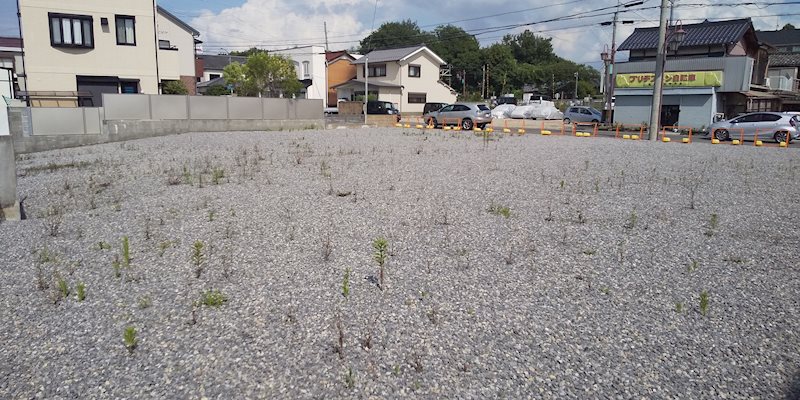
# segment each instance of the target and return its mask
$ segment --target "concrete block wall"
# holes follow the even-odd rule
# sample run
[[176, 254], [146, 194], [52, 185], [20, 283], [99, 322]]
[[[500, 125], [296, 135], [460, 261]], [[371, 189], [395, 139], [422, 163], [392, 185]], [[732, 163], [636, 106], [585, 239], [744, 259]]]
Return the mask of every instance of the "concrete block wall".
[[9, 110], [10, 126], [14, 151], [20, 154], [87, 145], [191, 132], [258, 131], [324, 128], [322, 100], [258, 98], [164, 95], [104, 95], [104, 108], [13, 108]]

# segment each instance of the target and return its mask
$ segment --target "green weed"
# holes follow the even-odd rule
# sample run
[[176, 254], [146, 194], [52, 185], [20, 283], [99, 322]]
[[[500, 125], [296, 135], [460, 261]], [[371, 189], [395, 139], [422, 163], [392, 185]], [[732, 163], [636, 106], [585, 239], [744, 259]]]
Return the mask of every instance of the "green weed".
[[349, 267], [345, 269], [343, 280], [342, 289], [343, 296], [348, 299], [350, 292], [350, 287], [351, 267], [350, 269]]
[[215, 185], [219, 185], [220, 181], [224, 178], [225, 174], [224, 169], [215, 167], [212, 172], [212, 183]]
[[129, 326], [124, 329], [123, 336], [123, 341], [126, 348], [131, 353], [136, 348], [138, 343], [136, 330], [134, 326]]
[[707, 291], [703, 290], [700, 295], [699, 300], [699, 305], [701, 314], [705, 316], [707, 314], [709, 305], [709, 295]]
[[507, 218], [511, 217], [511, 212], [509, 207], [496, 204], [492, 203], [487, 210], [489, 213]]
[[624, 226], [627, 229], [634, 229], [638, 220], [638, 217], [635, 211], [636, 210], [633, 210], [630, 215], [628, 220]]
[[124, 236], [122, 240], [122, 259], [125, 267], [129, 267], [130, 265], [131, 258], [130, 253], [129, 240], [128, 236]]
[[229, 300], [221, 291], [215, 289], [211, 289], [206, 291], [201, 294], [200, 304], [210, 307], [220, 307]]
[[86, 299], [86, 287], [84, 283], [83, 282], [79, 282], [76, 287], [76, 293], [77, 299], [80, 303], [81, 302]]
[[378, 263], [379, 267], [379, 286], [382, 291], [384, 288], [385, 268], [385, 264], [388, 258], [388, 242], [385, 238], [379, 237], [374, 240], [373, 243], [374, 252], [373, 256], [374, 260]]

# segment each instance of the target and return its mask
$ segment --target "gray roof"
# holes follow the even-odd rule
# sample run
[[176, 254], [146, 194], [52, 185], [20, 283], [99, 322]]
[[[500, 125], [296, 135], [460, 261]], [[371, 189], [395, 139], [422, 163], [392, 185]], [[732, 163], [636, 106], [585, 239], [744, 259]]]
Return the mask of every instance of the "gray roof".
[[215, 78], [208, 81], [199, 82], [196, 86], [199, 88], [205, 87], [209, 87], [215, 85], [219, 85], [226, 86], [227, 84], [226, 80], [222, 77], [217, 77], [219, 78]]
[[[702, 46], [725, 44], [731, 44], [740, 40], [753, 27], [750, 18], [732, 20], [713, 22], [706, 21], [696, 24], [683, 25], [683, 29], [687, 32], [685, 38], [681, 43], [681, 47]], [[636, 28], [632, 34], [618, 47], [618, 51], [629, 50], [635, 50], [656, 49], [658, 46], [658, 27], [653, 27], [649, 28]]]
[[800, 67], [800, 53], [775, 53], [769, 55], [769, 67]]
[[174, 23], [180, 26], [184, 29], [189, 32], [194, 36], [199, 36], [200, 32], [195, 29], [171, 13], [162, 7], [157, 5], [157, 11], [166, 17], [166, 18], [170, 20]]
[[800, 29], [784, 29], [786, 30], [768, 31], [757, 31], [756, 33], [759, 40], [775, 46], [792, 45], [800, 44]]
[[204, 69], [209, 70], [223, 70], [225, 66], [233, 62], [238, 62], [243, 64], [247, 61], [247, 57], [240, 56], [218, 55], [205, 54], [201, 55], [197, 55], [199, 59], [203, 60], [204, 64]]
[[417, 46], [398, 48], [390, 49], [374, 50], [370, 52], [364, 57], [362, 57], [357, 60], [353, 61], [353, 64], [364, 64], [367, 58], [370, 63], [393, 61], [399, 61], [415, 52], [419, 51], [421, 49], [426, 49], [435, 55], [430, 49], [423, 45], [417, 45]]

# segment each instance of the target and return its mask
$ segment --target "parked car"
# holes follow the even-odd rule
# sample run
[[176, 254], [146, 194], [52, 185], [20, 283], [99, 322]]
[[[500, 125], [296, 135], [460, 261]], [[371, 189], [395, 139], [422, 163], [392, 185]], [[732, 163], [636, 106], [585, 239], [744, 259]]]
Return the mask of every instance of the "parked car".
[[568, 124], [574, 122], [591, 122], [598, 123], [602, 121], [602, 113], [598, 110], [592, 107], [578, 106], [574, 106], [568, 108], [564, 113], [563, 121]]
[[494, 102], [493, 102], [495, 106], [504, 104], [508, 104], [517, 105], [517, 100], [515, 97], [509, 96], [501, 96], [494, 100]]
[[460, 102], [445, 106], [439, 110], [428, 113], [423, 116], [424, 120], [430, 124], [436, 126], [445, 125], [458, 125], [460, 120], [461, 128], [465, 130], [471, 130], [476, 126], [482, 129], [486, 125], [492, 121], [491, 111], [487, 105], [482, 103], [470, 103]]
[[398, 122], [402, 119], [399, 111], [395, 105], [390, 102], [374, 100], [367, 101], [367, 114], [388, 115], [395, 115]]
[[788, 113], [776, 112], [756, 112], [738, 116], [729, 120], [725, 120], [713, 123], [709, 126], [708, 135], [713, 132], [713, 136], [722, 141], [741, 137], [743, 132], [744, 138], [753, 139], [757, 131], [759, 139], [771, 139], [777, 142], [784, 142], [787, 138], [787, 134], [790, 134], [790, 141], [800, 137], [800, 116]]
[[428, 114], [428, 113], [440, 110], [443, 107], [447, 105], [447, 103], [435, 102], [424, 103], [423, 114], [423, 115]]

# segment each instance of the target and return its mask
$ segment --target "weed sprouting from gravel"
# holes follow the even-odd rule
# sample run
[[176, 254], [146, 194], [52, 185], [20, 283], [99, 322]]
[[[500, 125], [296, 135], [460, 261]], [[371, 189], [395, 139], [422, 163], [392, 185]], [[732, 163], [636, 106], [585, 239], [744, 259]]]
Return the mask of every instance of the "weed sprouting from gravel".
[[79, 282], [76, 286], [76, 296], [78, 301], [81, 302], [85, 300], [86, 296], [86, 287], [84, 283], [83, 282]]
[[212, 289], [206, 291], [201, 294], [200, 304], [209, 307], [220, 307], [229, 300], [220, 290], [216, 289]]
[[638, 220], [638, 217], [635, 211], [636, 210], [632, 210], [630, 215], [628, 219], [628, 220], [624, 226], [627, 229], [634, 229]]
[[345, 376], [345, 385], [347, 389], [353, 389], [355, 386], [355, 374], [351, 366], [350, 368], [349, 366], [347, 374]]
[[505, 217], [505, 218], [509, 218], [511, 215], [511, 211], [509, 207], [500, 205], [499, 204], [491, 203], [487, 211], [492, 214]]
[[127, 326], [124, 330], [123, 335], [123, 341], [126, 348], [131, 354], [138, 344], [137, 333], [135, 327], [131, 326]]
[[326, 160], [322, 160], [320, 163], [320, 173], [323, 177], [327, 178], [331, 178], [332, 174], [331, 173], [330, 167]]
[[687, 266], [687, 272], [690, 273], [691, 273], [697, 270], [699, 266], [699, 262], [696, 260], [692, 259], [690, 263]]
[[334, 350], [338, 355], [340, 359], [344, 359], [344, 346], [345, 336], [342, 323], [341, 318], [337, 316], [335, 322], [335, 327], [337, 335], [337, 339], [334, 345]]
[[347, 267], [345, 270], [343, 280], [342, 289], [342, 293], [345, 298], [348, 298], [350, 293], [350, 288], [351, 268]]
[[213, 210], [209, 210], [208, 215], [208, 220], [209, 222], [213, 222], [215, 217], [215, 211]]
[[409, 361], [410, 366], [418, 373], [419, 373], [423, 372], [424, 368], [423, 364], [422, 363], [421, 357], [418, 353], [414, 353]]
[[678, 313], [682, 313], [682, 312], [684, 308], [684, 303], [682, 302], [676, 302], [675, 305], [675, 312]]
[[144, 296], [139, 299], [137, 304], [139, 309], [144, 309], [148, 308], [152, 306], [152, 301], [150, 297], [148, 296]]
[[48, 207], [46, 214], [45, 222], [48, 232], [51, 237], [56, 237], [59, 233], [62, 222], [63, 224], [64, 215], [63, 217], [64, 212], [63, 207], [54, 205]]
[[709, 304], [709, 295], [707, 291], [703, 290], [700, 295], [699, 298], [699, 307], [700, 311], [703, 316], [707, 315]]
[[172, 247], [173, 243], [171, 240], [167, 240], [162, 242], [159, 245], [159, 257], [162, 257], [168, 248]]
[[384, 290], [385, 269], [385, 265], [388, 258], [388, 242], [385, 238], [379, 237], [374, 240], [373, 243], [374, 252], [373, 257], [379, 266], [379, 289]]
[[200, 277], [203, 271], [203, 264], [205, 259], [204, 250], [204, 243], [198, 240], [194, 242], [192, 249], [191, 260], [192, 263], [195, 267], [195, 277], [198, 278]]
[[129, 240], [128, 236], [124, 236], [122, 240], [122, 260], [124, 264], [125, 267], [130, 267], [131, 256], [130, 255], [130, 249]]
[[330, 232], [328, 231], [322, 239], [322, 250], [321, 250], [323, 261], [329, 261], [332, 253], [333, 248], [332, 243]]
[[67, 281], [63, 277], [60, 273], [56, 273], [55, 277], [56, 279], [57, 290], [60, 298], [66, 299], [70, 293], [70, 289]]
[[710, 237], [714, 235], [719, 223], [718, 219], [718, 215], [716, 213], [712, 213], [710, 217], [705, 235]]
[[215, 167], [212, 172], [212, 183], [215, 185], [219, 185], [221, 181], [225, 176], [225, 170], [221, 168]]
[[112, 266], [116, 278], [120, 278], [121, 276], [121, 272], [122, 266], [120, 261], [119, 260], [119, 256], [115, 255], [114, 259], [112, 262]]

